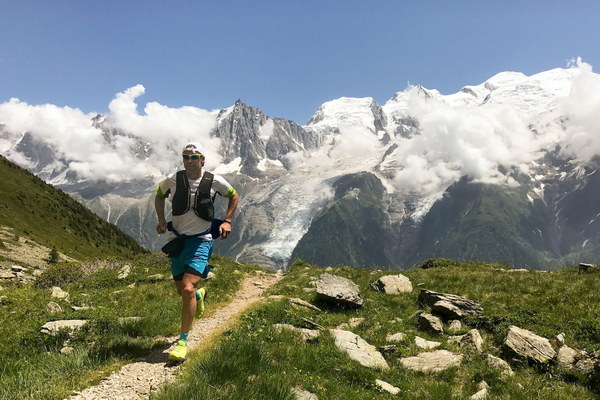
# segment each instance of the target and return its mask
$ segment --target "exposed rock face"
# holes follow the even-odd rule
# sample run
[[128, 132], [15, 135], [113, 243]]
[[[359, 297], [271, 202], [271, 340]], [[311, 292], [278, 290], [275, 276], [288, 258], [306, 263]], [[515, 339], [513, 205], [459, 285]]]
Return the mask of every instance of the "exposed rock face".
[[417, 325], [420, 329], [438, 334], [443, 334], [443, 325], [441, 319], [431, 314], [427, 313], [422, 313], [417, 316]]
[[421, 353], [418, 356], [412, 357], [401, 358], [400, 361], [403, 366], [409, 369], [424, 372], [436, 372], [459, 366], [463, 360], [463, 355], [450, 352], [446, 350], [437, 350], [437, 351]]
[[375, 290], [388, 294], [395, 295], [412, 292], [413, 288], [412, 284], [409, 278], [401, 274], [396, 275], [388, 275], [380, 277], [378, 280], [371, 285]]
[[440, 293], [422, 289], [418, 299], [420, 304], [430, 306], [433, 312], [450, 320], [459, 320], [470, 315], [477, 315], [483, 312], [483, 308], [480, 304], [468, 299], [457, 295], [451, 294]]
[[532, 332], [515, 326], [511, 326], [503, 344], [515, 354], [520, 357], [539, 363], [547, 363], [556, 357], [556, 352], [552, 347], [548, 339], [542, 337], [537, 335]]
[[316, 283], [316, 291], [318, 296], [323, 300], [349, 306], [357, 307], [362, 306], [363, 302], [364, 302], [360, 295], [360, 291], [357, 285], [349, 279], [325, 273], [319, 277]]
[[368, 343], [359, 336], [349, 331], [334, 329], [329, 330], [334, 337], [336, 346], [347, 353], [353, 360], [358, 361], [361, 365], [372, 368], [383, 369], [389, 369], [389, 366], [380, 352], [373, 346]]

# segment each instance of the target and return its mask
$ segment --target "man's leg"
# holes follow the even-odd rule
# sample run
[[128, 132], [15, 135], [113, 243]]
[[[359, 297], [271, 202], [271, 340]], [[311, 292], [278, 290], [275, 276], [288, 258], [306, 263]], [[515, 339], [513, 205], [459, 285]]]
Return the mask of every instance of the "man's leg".
[[196, 287], [202, 277], [187, 273], [184, 273], [183, 278], [180, 282], [181, 290], [178, 290], [182, 298], [181, 332], [182, 333], [189, 333], [192, 326], [193, 320], [196, 313], [197, 302], [196, 301]]

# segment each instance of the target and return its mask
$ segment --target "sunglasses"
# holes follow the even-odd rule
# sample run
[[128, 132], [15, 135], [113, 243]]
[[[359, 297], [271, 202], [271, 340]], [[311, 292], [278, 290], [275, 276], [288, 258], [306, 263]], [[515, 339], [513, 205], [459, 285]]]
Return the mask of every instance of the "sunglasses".
[[202, 155], [191, 155], [183, 154], [182, 156], [184, 160], [190, 160], [188, 159], [194, 160], [198, 160], [204, 156]]

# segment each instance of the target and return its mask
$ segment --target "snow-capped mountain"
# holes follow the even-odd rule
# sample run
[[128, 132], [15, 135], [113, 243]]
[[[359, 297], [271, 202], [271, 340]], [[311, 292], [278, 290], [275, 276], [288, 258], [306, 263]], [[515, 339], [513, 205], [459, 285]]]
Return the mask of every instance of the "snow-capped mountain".
[[[594, 119], [600, 109], [600, 77], [582, 62], [569, 68], [552, 70], [529, 76], [515, 72], [502, 72], [481, 83], [448, 95], [419, 86], [409, 87], [381, 105], [372, 98], [341, 98], [324, 103], [303, 127], [286, 119], [273, 118], [239, 100], [228, 109], [207, 111], [190, 107], [174, 110], [153, 103], [146, 106], [145, 115], [138, 115], [131, 106], [144, 88], [136, 87], [116, 96], [108, 115], [92, 116], [61, 109], [26, 105], [15, 99], [0, 105], [0, 151], [11, 159], [72, 194], [104, 218], [115, 223], [150, 249], [158, 249], [165, 240], [154, 233], [153, 186], [163, 177], [178, 169], [180, 144], [187, 139], [201, 140], [207, 148], [208, 169], [227, 177], [242, 197], [231, 238], [218, 244], [217, 252], [240, 260], [278, 268], [298, 257], [318, 265], [343, 264], [407, 268], [431, 256], [493, 261], [532, 268], [550, 267], [569, 262], [599, 262], [600, 238], [600, 210], [593, 200], [600, 187], [597, 171], [600, 135]], [[39, 114], [37, 125], [18, 116]], [[224, 199], [216, 207], [225, 208]]]

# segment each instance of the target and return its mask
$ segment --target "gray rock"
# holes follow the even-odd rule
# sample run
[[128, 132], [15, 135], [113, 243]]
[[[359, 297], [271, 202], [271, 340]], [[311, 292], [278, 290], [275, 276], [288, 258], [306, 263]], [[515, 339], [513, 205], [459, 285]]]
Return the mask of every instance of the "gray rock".
[[399, 295], [399, 294], [412, 292], [413, 288], [412, 284], [409, 278], [401, 274], [396, 275], [388, 275], [380, 277], [377, 281], [372, 284], [371, 287], [376, 290], [387, 294], [394, 295]]
[[131, 272], [131, 266], [129, 265], [124, 265], [120, 270], [119, 274], [118, 275], [118, 279], [124, 279], [128, 277]]
[[447, 319], [460, 319], [470, 315], [477, 315], [483, 312], [483, 307], [479, 304], [473, 301], [457, 295], [434, 292], [422, 288], [418, 299], [419, 303], [425, 306], [428, 306]]
[[451, 320], [448, 328], [449, 332], [454, 333], [459, 332], [462, 328], [462, 324], [460, 320]]
[[427, 340], [416, 335], [415, 340], [415, 345], [420, 348], [425, 349], [433, 349], [438, 347], [442, 344], [440, 342], [430, 341]]
[[500, 370], [503, 375], [511, 376], [515, 374], [514, 373], [512, 369], [508, 363], [500, 358], [494, 356], [490, 354], [486, 354], [484, 360], [485, 358], [486, 363], [492, 367], [497, 369]]
[[428, 313], [420, 313], [417, 317], [417, 325], [419, 329], [439, 334], [443, 334], [443, 326], [442, 322], [440, 318]]
[[83, 326], [88, 323], [88, 320], [61, 320], [57, 321], [52, 321], [45, 324], [41, 328], [41, 333], [47, 334], [53, 336], [58, 334], [59, 330], [64, 329], [71, 331], [75, 331], [79, 329]]
[[62, 299], [66, 299], [69, 297], [69, 293], [66, 293], [68, 292], [62, 290], [60, 287], [54, 286], [51, 290], [51, 297], [53, 298]]
[[348, 354], [350, 358], [358, 362], [362, 365], [367, 367], [388, 370], [389, 366], [384, 358], [378, 350], [359, 336], [350, 331], [331, 329], [330, 331], [334, 338], [336, 346]]
[[26, 268], [25, 268], [21, 266], [16, 265], [12, 265], [11, 267], [11, 271], [17, 273], [21, 272], [22, 273], [26, 271]]
[[59, 304], [55, 302], [52, 301], [48, 303], [46, 308], [48, 312], [49, 312], [52, 314], [59, 313], [63, 312], [63, 310]]
[[273, 326], [279, 333], [285, 330], [295, 332], [300, 335], [304, 342], [309, 342], [317, 340], [320, 334], [320, 330], [315, 330], [300, 328], [287, 324], [274, 324]]
[[298, 298], [290, 298], [289, 301], [290, 304], [302, 307], [316, 311], [321, 312], [323, 311], [319, 308], [310, 303]]
[[586, 375], [592, 374], [594, 372], [598, 365], [600, 365], [598, 359], [589, 355], [585, 352], [583, 350], [579, 355], [577, 360], [574, 366], [574, 370]]
[[508, 349], [518, 356], [535, 362], [544, 364], [547, 363], [556, 356], [556, 352], [552, 347], [548, 339], [542, 337], [537, 335], [532, 332], [515, 326], [511, 326], [505, 339], [504, 344]]
[[437, 350], [435, 351], [422, 353], [414, 357], [401, 358], [399, 361], [404, 367], [409, 369], [424, 372], [439, 372], [450, 368], [459, 366], [463, 360], [463, 355], [450, 352], [446, 350]]
[[480, 353], [483, 351], [483, 340], [478, 330], [477, 329], [473, 329], [463, 335], [450, 337], [448, 340], [457, 344], [462, 348], [476, 351]]
[[7, 280], [16, 278], [16, 274], [12, 272], [2, 271], [4, 272], [0, 272], [0, 279], [4, 279]]
[[376, 385], [380, 387], [383, 390], [394, 395], [398, 394], [400, 391], [400, 389], [384, 381], [377, 379], [376, 380]]
[[318, 397], [314, 394], [310, 392], [304, 390], [300, 388], [292, 388], [292, 392], [293, 392], [296, 399], [297, 400], [318, 400]]
[[569, 369], [573, 368], [576, 361], [577, 355], [578, 357], [578, 352], [570, 347], [565, 345], [563, 345], [559, 350], [557, 356], [557, 360], [560, 365], [565, 368]]
[[87, 306], [78, 306], [72, 305], [71, 307], [73, 311], [82, 311], [90, 309], [94, 308], [93, 307]]
[[404, 333], [398, 332], [400, 333], [391, 334], [387, 335], [386, 338], [386, 342], [402, 342], [406, 339], [407, 335]]
[[352, 306], [361, 306], [364, 302], [360, 295], [360, 291], [358, 287], [355, 283], [348, 279], [326, 273], [323, 273], [318, 279], [316, 283], [316, 291], [318, 296], [322, 299], [329, 302], [333, 302], [337, 304]]
[[121, 325], [126, 325], [132, 323], [137, 322], [142, 320], [142, 317], [137, 316], [133, 316], [131, 317], [119, 317], [118, 319], [118, 323]]
[[74, 350], [74, 348], [70, 346], [65, 346], [60, 349], [60, 353], [65, 354], [71, 354]]

